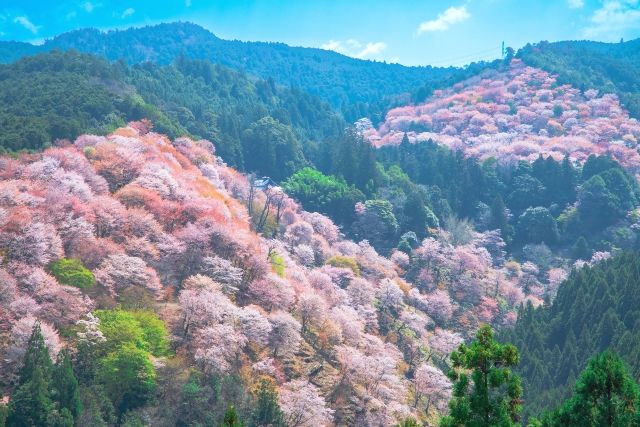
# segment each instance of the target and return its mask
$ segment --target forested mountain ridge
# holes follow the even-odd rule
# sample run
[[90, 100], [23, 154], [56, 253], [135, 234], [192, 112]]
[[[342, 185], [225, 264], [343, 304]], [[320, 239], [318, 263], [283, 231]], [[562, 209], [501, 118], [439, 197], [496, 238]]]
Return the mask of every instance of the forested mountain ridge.
[[631, 374], [637, 382], [640, 378], [640, 318], [637, 286], [640, 281], [640, 256], [636, 253], [626, 253], [592, 266], [573, 271], [567, 280], [560, 286], [557, 297], [550, 305], [535, 309], [529, 305], [523, 308], [514, 329], [503, 330], [502, 339], [515, 344], [521, 353], [520, 366], [515, 370], [522, 375], [525, 389], [525, 415], [530, 416], [551, 409], [568, 396], [579, 372], [586, 366], [587, 360], [597, 353], [607, 350], [615, 351], [628, 364]]
[[[120, 62], [110, 63], [99, 57], [74, 51], [64, 52], [57, 51], [24, 58], [12, 64], [0, 65], [0, 146], [8, 150], [39, 149], [59, 139], [74, 139], [83, 132], [107, 133], [131, 120], [146, 118], [152, 120], [157, 129], [173, 137], [187, 135], [216, 141], [219, 152], [229, 164], [281, 178], [279, 174], [290, 173], [305, 164], [305, 158], [316, 160], [318, 147], [341, 132], [346, 125], [337, 113], [321, 100], [295, 89], [276, 87], [273, 82], [250, 79], [243, 74], [222, 66], [181, 57], [172, 65], [158, 66], [150, 63], [128, 66]], [[245, 166], [245, 154], [258, 136], [263, 150], [279, 150], [261, 158], [259, 165], [249, 156]]]
[[11, 62], [23, 56], [54, 49], [66, 50], [71, 49], [99, 55], [113, 61], [123, 59], [131, 64], [151, 61], [160, 64], [170, 64], [180, 55], [195, 59], [202, 59], [228, 66], [266, 80], [270, 78], [280, 84], [299, 88], [312, 95], [318, 96], [338, 109], [355, 109], [350, 114], [357, 120], [358, 104], [367, 112], [370, 104], [376, 104], [385, 98], [407, 93], [416, 88], [430, 82], [438, 86], [461, 71], [453, 67], [413, 67], [351, 58], [332, 51], [312, 48], [291, 47], [282, 43], [248, 42], [221, 39], [198, 25], [179, 22], [146, 27], [104, 32], [93, 29], [77, 30], [54, 37], [38, 47], [27, 43], [0, 42], [0, 62]]

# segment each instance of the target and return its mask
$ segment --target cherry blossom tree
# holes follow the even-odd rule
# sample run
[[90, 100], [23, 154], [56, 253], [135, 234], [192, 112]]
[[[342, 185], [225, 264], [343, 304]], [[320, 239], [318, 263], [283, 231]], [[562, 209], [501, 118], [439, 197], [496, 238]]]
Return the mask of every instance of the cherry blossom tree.
[[300, 331], [301, 327], [300, 323], [288, 313], [283, 311], [276, 311], [270, 315], [269, 319], [272, 325], [272, 329], [269, 338], [269, 345], [272, 351], [273, 357], [284, 357], [291, 356], [299, 347], [301, 339]]
[[414, 406], [417, 406], [421, 400], [426, 400], [425, 412], [429, 413], [430, 405], [433, 403], [439, 411], [444, 411], [451, 396], [452, 388], [452, 384], [446, 375], [437, 368], [427, 364], [422, 364], [415, 370], [413, 382], [415, 393], [414, 402]]
[[95, 273], [96, 279], [113, 294], [116, 295], [125, 289], [131, 286], [135, 286], [148, 289], [153, 292], [157, 292], [161, 289], [161, 285], [155, 271], [147, 266], [142, 259], [122, 254], [114, 254], [108, 256], [102, 263], [99, 268]]
[[197, 332], [193, 341], [193, 346], [196, 348], [194, 357], [196, 361], [201, 364], [205, 372], [210, 373], [226, 374], [231, 372], [238, 362], [238, 358], [247, 341], [246, 337], [234, 329], [231, 325], [223, 324], [216, 324], [203, 328]]
[[279, 400], [280, 406], [285, 415], [287, 425], [291, 427], [305, 427], [326, 426], [331, 424], [332, 420], [333, 410], [327, 407], [326, 401], [320, 394], [318, 387], [305, 380], [294, 380], [283, 385], [280, 391]]

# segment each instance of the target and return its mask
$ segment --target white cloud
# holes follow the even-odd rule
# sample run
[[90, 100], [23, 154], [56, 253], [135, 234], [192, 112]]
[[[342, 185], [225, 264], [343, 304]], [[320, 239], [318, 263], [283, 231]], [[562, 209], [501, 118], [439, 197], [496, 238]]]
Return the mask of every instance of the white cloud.
[[123, 19], [128, 17], [134, 14], [135, 13], [135, 9], [130, 7], [126, 9], [125, 9], [122, 14], [121, 17]]
[[331, 40], [321, 46], [321, 48], [328, 50], [332, 50], [345, 55], [361, 59], [378, 56], [387, 46], [387, 44], [383, 42], [369, 42], [365, 45], [354, 39], [349, 39], [345, 41]]
[[26, 29], [36, 35], [41, 27], [34, 24], [29, 20], [27, 16], [19, 16], [14, 18], [13, 22], [18, 24], [22, 26]]
[[90, 13], [97, 7], [92, 2], [88, 1], [84, 3], [80, 6], [88, 13]]
[[583, 7], [584, 7], [584, 0], [567, 0], [568, 7], [572, 9], [579, 9]]
[[375, 56], [379, 54], [387, 47], [386, 43], [382, 42], [371, 42], [366, 44], [366, 46], [360, 52], [355, 55], [358, 58], [364, 58], [370, 56]]
[[625, 34], [626, 31], [640, 28], [640, 7], [637, 0], [606, 0], [600, 9], [595, 10], [590, 19], [590, 24], [584, 31], [584, 37], [589, 38], [596, 38], [606, 40], [615, 41]]
[[451, 25], [468, 20], [471, 16], [464, 5], [460, 7], [451, 7], [438, 15], [437, 19], [423, 22], [419, 26], [417, 30], [417, 34], [421, 34], [425, 32], [444, 31], [448, 30]]

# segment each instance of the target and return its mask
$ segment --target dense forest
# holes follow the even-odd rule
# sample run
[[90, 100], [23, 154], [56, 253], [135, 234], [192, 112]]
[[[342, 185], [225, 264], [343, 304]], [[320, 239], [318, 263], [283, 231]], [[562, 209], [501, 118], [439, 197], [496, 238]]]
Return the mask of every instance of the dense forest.
[[632, 377], [638, 380], [640, 376], [639, 327], [638, 296], [637, 285], [640, 281], [640, 259], [637, 253], [626, 253], [591, 267], [582, 268], [574, 271], [559, 289], [556, 299], [550, 305], [536, 309], [529, 305], [523, 308], [514, 329], [504, 331], [501, 338], [515, 344], [521, 355], [520, 365], [515, 371], [522, 375], [525, 389], [525, 414], [530, 416], [552, 408], [561, 400], [568, 396], [579, 374], [593, 355], [606, 350], [614, 351], [628, 364]]
[[1, 108], [0, 113], [0, 146], [8, 150], [39, 149], [59, 139], [73, 139], [83, 132], [107, 133], [131, 120], [148, 118], [158, 130], [172, 137], [187, 135], [214, 140], [226, 161], [242, 169], [244, 165], [244, 154], [256, 145], [278, 149], [277, 157], [261, 157], [260, 164], [248, 164], [247, 169], [276, 177], [289, 162], [293, 168], [305, 164], [303, 151], [312, 157], [317, 155], [318, 147], [331, 136], [337, 135], [345, 125], [340, 117], [323, 102], [298, 90], [276, 88], [272, 81], [252, 81], [242, 74], [221, 66], [180, 57], [172, 66], [138, 65], [131, 68], [120, 62], [111, 64], [100, 58], [72, 51], [64, 52], [55, 51], [26, 58], [9, 65], [0, 65]]
[[117, 31], [103, 32], [94, 29], [78, 30], [60, 35], [36, 47], [27, 43], [0, 43], [0, 56], [3, 62], [11, 62], [23, 56], [54, 49], [68, 50], [73, 49], [102, 56], [113, 61], [122, 59], [131, 64], [152, 62], [164, 65], [171, 64], [180, 54], [195, 59], [206, 60], [228, 66], [266, 80], [271, 78], [279, 84], [289, 87], [297, 87], [312, 95], [317, 96], [339, 109], [346, 110], [353, 109], [352, 116], [359, 110], [370, 111], [370, 104], [377, 106], [382, 99], [404, 94], [428, 82], [439, 86], [460, 71], [455, 67], [406, 67], [401, 65], [355, 59], [334, 52], [318, 49], [291, 47], [281, 43], [246, 42], [222, 40], [200, 26], [189, 23], [171, 23], [154, 26]]

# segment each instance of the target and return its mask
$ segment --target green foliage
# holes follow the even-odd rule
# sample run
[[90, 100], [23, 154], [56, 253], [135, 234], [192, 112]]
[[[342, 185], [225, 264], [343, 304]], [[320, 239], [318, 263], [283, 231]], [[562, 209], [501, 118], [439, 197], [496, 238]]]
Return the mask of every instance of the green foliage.
[[148, 351], [155, 356], [159, 357], [169, 355], [169, 335], [165, 324], [154, 312], [142, 310], [132, 311], [133, 316], [143, 330], [143, 336]]
[[354, 258], [340, 255], [336, 255], [326, 260], [325, 264], [335, 267], [342, 268], [346, 268], [351, 269], [356, 276], [360, 276], [360, 268], [357, 262]]
[[71, 415], [75, 418], [79, 416], [82, 410], [82, 406], [79, 391], [79, 385], [74, 373], [70, 357], [67, 351], [62, 351], [58, 356], [58, 360], [53, 371], [52, 380], [53, 397], [59, 404], [59, 408], [68, 410]]
[[269, 260], [272, 267], [276, 274], [281, 277], [285, 277], [285, 270], [286, 266], [285, 263], [284, 258], [274, 251], [271, 251], [269, 255]]
[[168, 332], [164, 323], [152, 312], [140, 310], [141, 311], [127, 311], [117, 309], [113, 310], [96, 310], [94, 314], [101, 320], [100, 329], [106, 339], [105, 347], [107, 352], [111, 352], [124, 345], [132, 345], [138, 348], [149, 352], [156, 356], [163, 356], [168, 354]]
[[20, 384], [13, 393], [9, 407], [9, 414], [7, 420], [8, 426], [25, 426], [46, 425], [48, 417], [54, 410], [54, 405], [51, 399], [48, 387], [49, 383], [48, 372], [41, 366], [34, 366], [27, 378], [21, 375]]
[[255, 392], [255, 403], [251, 421], [249, 425], [254, 426], [265, 426], [269, 425], [275, 427], [283, 427], [286, 425], [284, 421], [284, 414], [278, 404], [278, 395], [276, 387], [272, 380], [264, 378], [259, 380], [257, 388]]
[[[316, 161], [318, 144], [340, 133], [345, 125], [338, 115], [325, 103], [297, 89], [278, 88], [271, 82], [255, 81], [240, 73], [210, 62], [177, 57], [174, 63], [162, 66], [149, 63], [130, 67], [121, 62], [111, 64], [103, 59], [73, 51], [65, 52], [56, 51], [22, 59], [16, 63], [0, 66], [0, 101], [7, 106], [0, 114], [0, 148], [11, 150], [40, 149], [59, 138], [73, 139], [82, 133], [107, 133], [131, 120], [150, 119], [157, 130], [174, 138], [185, 134], [215, 141], [218, 153], [230, 164], [243, 170], [245, 152], [250, 153], [246, 170], [254, 170], [283, 180], [305, 163], [305, 155]], [[276, 154], [275, 164], [266, 162], [274, 157], [256, 158], [258, 152], [270, 156]], [[256, 145], [261, 151], [254, 152]]]
[[5, 404], [1, 403], [0, 404], [0, 427], [5, 427], [6, 425], [6, 421], [8, 414], [8, 408]]
[[613, 352], [607, 351], [591, 358], [587, 366], [581, 374], [576, 383], [574, 396], [554, 411], [545, 415], [539, 425], [546, 427], [601, 427], [634, 426], [640, 425], [640, 389], [629, 373], [623, 361]]
[[24, 427], [41, 426], [71, 427], [74, 423], [74, 416], [78, 415], [81, 409], [78, 399], [77, 390], [77, 382], [74, 376], [68, 356], [62, 355], [55, 367], [52, 362], [38, 323], [36, 323], [30, 337], [16, 387], [10, 400], [6, 422], [8, 426]]
[[139, 406], [147, 402], [153, 397], [156, 387], [156, 373], [147, 351], [141, 349], [130, 343], [125, 343], [101, 360], [97, 376], [99, 381], [104, 385], [107, 394], [121, 414], [132, 408]]
[[588, 359], [602, 351], [611, 350], [617, 353], [628, 365], [634, 378], [638, 378], [640, 374], [640, 299], [636, 286], [640, 281], [640, 255], [631, 253], [625, 253], [593, 266], [574, 271], [560, 287], [553, 304], [535, 309], [529, 305], [521, 309], [515, 329], [502, 332], [501, 339], [513, 343], [521, 352], [521, 362], [516, 372], [522, 376], [525, 392], [524, 418], [555, 408], [558, 402], [568, 397], [577, 375], [587, 364]]
[[198, 371], [192, 370], [187, 381], [182, 388], [179, 409], [177, 416], [177, 426], [181, 427], [201, 425], [206, 426], [218, 426], [225, 425], [225, 418], [230, 408], [234, 407], [236, 425], [246, 425], [245, 419], [242, 414], [252, 414], [252, 404], [240, 378], [234, 375], [223, 376], [215, 375], [211, 376], [205, 375]]
[[[168, 332], [165, 325], [153, 312], [140, 310], [136, 311], [116, 310], [96, 310], [94, 314], [100, 319], [100, 330], [106, 339], [96, 351], [84, 345], [79, 352], [79, 359], [84, 372], [89, 381], [100, 384], [120, 416], [128, 410], [145, 404], [153, 397], [156, 387], [156, 372], [151, 360], [151, 355], [158, 357], [168, 355]], [[99, 359], [95, 367], [90, 359], [97, 356]], [[99, 413], [94, 407], [95, 416], [99, 417]], [[95, 407], [100, 406], [94, 402]]]
[[354, 219], [354, 207], [357, 202], [364, 201], [365, 197], [363, 193], [352, 185], [348, 185], [343, 179], [325, 175], [321, 172], [310, 167], [305, 167], [294, 174], [282, 184], [283, 189], [292, 197], [299, 201], [307, 211], [322, 213], [331, 217], [339, 224], [351, 224]]
[[226, 411], [223, 422], [220, 427], [243, 427], [244, 425], [240, 419], [238, 414], [234, 406], [230, 405]]
[[257, 171], [278, 181], [285, 179], [304, 165], [304, 158], [301, 146], [290, 127], [269, 116], [266, 116], [253, 123], [242, 133], [241, 138], [244, 150], [245, 169], [249, 171]]
[[412, 417], [407, 417], [409, 418], [406, 418], [401, 422], [397, 424], [396, 423], [396, 427], [420, 427], [420, 425], [416, 419]]
[[76, 287], [84, 290], [89, 289], [95, 285], [95, 278], [92, 272], [82, 265], [81, 261], [76, 259], [70, 259], [62, 258], [53, 262], [49, 267], [51, 274], [62, 284]]
[[516, 230], [516, 236], [518, 241], [522, 242], [545, 243], [553, 245], [558, 241], [558, 230], [556, 221], [547, 209], [543, 207], [529, 207], [519, 218]]
[[[260, 43], [233, 41], [219, 39], [208, 31], [194, 24], [177, 22], [149, 27], [104, 33], [91, 29], [79, 30], [56, 37], [37, 47], [26, 43], [3, 42], [0, 46], [1, 59], [7, 61], [13, 61], [21, 56], [49, 50], [74, 48], [85, 52], [103, 55], [113, 61], [123, 58], [126, 62], [143, 64], [149, 62], [168, 64], [183, 54], [191, 58], [204, 59], [237, 69], [245, 70], [252, 75], [265, 79], [273, 79], [282, 86], [299, 88], [328, 102], [333, 106], [344, 110], [350, 122], [373, 113], [378, 116], [384, 116], [384, 107], [390, 102], [386, 98], [405, 93], [419, 86], [440, 87], [448, 84], [450, 80], [463, 78], [477, 73], [485, 64], [477, 64], [469, 70], [450, 67], [411, 67], [374, 61], [363, 61], [326, 50], [290, 47], [280, 43]], [[263, 96], [268, 96], [270, 92], [264, 91]]]
[[574, 258], [579, 259], [587, 260], [591, 258], [591, 253], [587, 242], [584, 236], [580, 236], [572, 247], [572, 250]]
[[510, 369], [518, 364], [519, 360], [518, 352], [515, 347], [509, 344], [500, 344], [494, 340], [491, 328], [485, 325], [480, 328], [476, 335], [476, 339], [469, 345], [463, 344], [450, 356], [454, 367], [449, 376], [454, 383], [453, 397], [449, 404], [450, 408], [450, 414], [442, 418], [440, 425], [444, 427], [463, 426], [476, 427], [505, 426], [518, 426], [519, 414], [521, 407], [522, 388], [520, 384], [520, 378], [512, 373]]
[[366, 239], [378, 251], [382, 253], [388, 253], [395, 245], [396, 238], [399, 231], [399, 225], [393, 211], [393, 206], [388, 200], [378, 199], [365, 201], [362, 212], [358, 212], [357, 218], [352, 227], [352, 232], [356, 240], [361, 240]]

